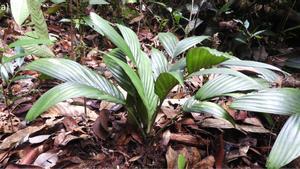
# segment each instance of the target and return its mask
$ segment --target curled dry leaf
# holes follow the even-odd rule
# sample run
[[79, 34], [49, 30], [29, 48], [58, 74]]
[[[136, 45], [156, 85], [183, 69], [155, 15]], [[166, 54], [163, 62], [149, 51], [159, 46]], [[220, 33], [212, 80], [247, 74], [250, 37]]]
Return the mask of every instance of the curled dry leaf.
[[108, 126], [109, 118], [109, 114], [110, 112], [108, 110], [104, 109], [100, 111], [99, 116], [96, 120], [92, 127], [93, 129], [94, 134], [99, 138], [104, 140], [108, 137], [109, 131]]

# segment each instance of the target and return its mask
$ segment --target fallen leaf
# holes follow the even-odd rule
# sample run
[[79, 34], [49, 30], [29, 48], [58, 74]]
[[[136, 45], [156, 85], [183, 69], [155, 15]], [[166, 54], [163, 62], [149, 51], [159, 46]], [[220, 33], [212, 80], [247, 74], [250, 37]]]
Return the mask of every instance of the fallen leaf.
[[58, 157], [57, 153], [47, 152], [40, 154], [36, 159], [33, 164], [37, 166], [39, 166], [43, 168], [49, 168], [55, 166], [56, 162], [58, 161]]
[[1, 151], [2, 150], [7, 149], [13, 147], [13, 146], [24, 138], [26, 137], [26, 136], [41, 130], [47, 126], [45, 125], [41, 125], [43, 126], [30, 126], [21, 130], [20, 130], [4, 139], [0, 146]]
[[195, 165], [195, 168], [202, 169], [213, 169], [213, 167], [215, 163], [215, 158], [212, 156], [208, 156]]
[[166, 154], [167, 166], [168, 169], [173, 169], [177, 167], [177, 158], [178, 154], [177, 152], [173, 150], [171, 146], [169, 146]]
[[40, 143], [48, 139], [51, 135], [38, 135], [40, 136], [31, 137], [27, 140], [32, 144], [35, 144]]

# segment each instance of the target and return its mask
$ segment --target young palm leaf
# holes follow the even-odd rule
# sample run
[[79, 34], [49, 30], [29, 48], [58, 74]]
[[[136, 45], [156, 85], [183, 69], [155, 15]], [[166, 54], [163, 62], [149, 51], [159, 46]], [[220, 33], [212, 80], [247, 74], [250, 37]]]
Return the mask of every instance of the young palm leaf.
[[300, 99], [300, 91], [299, 89], [289, 88], [282, 88], [278, 89], [268, 89], [253, 93], [248, 94], [244, 96], [240, 97], [233, 101], [233, 103], [229, 106], [234, 109], [251, 111], [255, 112], [274, 113], [272, 114], [286, 115], [296, 113], [300, 113], [300, 104], [298, 103]]
[[121, 100], [124, 100], [124, 97], [118, 89], [106, 79], [95, 72], [81, 65], [76, 62], [66, 59], [52, 58], [42, 58], [30, 63], [25, 67], [26, 69], [35, 70], [54, 78], [67, 82], [72, 82], [80, 84], [84, 84], [98, 89], [108, 94]]
[[203, 40], [208, 39], [208, 36], [196, 36], [187, 38], [180, 41], [178, 39], [175, 35], [169, 32], [165, 33], [159, 33], [158, 36], [160, 41], [168, 54], [172, 59], [176, 57], [190, 48], [202, 42]]
[[95, 99], [110, 101], [115, 103], [124, 104], [125, 104], [124, 100], [119, 99], [104, 92], [96, 88], [86, 85], [77, 83], [67, 82], [62, 84], [61, 84], [51, 89], [41, 96], [34, 104], [26, 116], [26, 120], [31, 121], [35, 119], [42, 113], [52, 106], [62, 101], [64, 101], [71, 98], [80, 97], [85, 97]]
[[209, 102], [203, 102], [199, 101], [192, 97], [193, 98], [188, 99], [183, 106], [183, 111], [188, 112], [204, 112], [212, 115], [215, 117], [227, 120], [233, 124], [235, 124], [233, 119], [232, 118], [222, 107], [215, 103]]
[[220, 96], [224, 94], [235, 92], [246, 91], [255, 90], [259, 90], [263, 88], [262, 86], [257, 83], [253, 83], [253, 81], [250, 81], [246, 78], [238, 77], [227, 75], [221, 75], [205, 83], [197, 92], [195, 96], [196, 99], [200, 100], [204, 100], [215, 97]]
[[283, 127], [280, 132], [273, 146], [268, 158], [266, 165], [267, 168], [272, 169], [278, 169], [286, 165], [292, 161], [293, 160], [300, 156], [300, 130], [299, 126], [300, 122], [300, 115], [298, 114], [294, 114], [288, 119]]

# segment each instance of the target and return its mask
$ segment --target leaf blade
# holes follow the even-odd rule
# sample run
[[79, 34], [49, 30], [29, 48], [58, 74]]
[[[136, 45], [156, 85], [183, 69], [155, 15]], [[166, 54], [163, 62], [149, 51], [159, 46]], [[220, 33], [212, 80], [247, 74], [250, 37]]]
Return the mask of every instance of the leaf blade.
[[93, 87], [86, 85], [74, 83], [67, 82], [59, 85], [49, 90], [36, 101], [26, 116], [26, 120], [31, 121], [35, 119], [42, 113], [52, 106], [60, 102], [71, 98], [80, 97], [85, 97], [110, 101], [121, 104], [124, 104], [124, 101], [117, 98], [111, 96]]

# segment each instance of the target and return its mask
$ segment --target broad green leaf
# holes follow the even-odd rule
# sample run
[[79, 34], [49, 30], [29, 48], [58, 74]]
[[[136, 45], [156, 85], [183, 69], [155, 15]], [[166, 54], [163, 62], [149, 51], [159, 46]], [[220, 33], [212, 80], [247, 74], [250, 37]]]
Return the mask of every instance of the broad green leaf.
[[[123, 89], [127, 92], [132, 95], [135, 95], [136, 93], [136, 92], [135, 88], [131, 87], [133, 86], [130, 79], [127, 75], [125, 71], [112, 59], [109, 57], [104, 57], [104, 61], [108, 68], [111, 72], [114, 78]], [[117, 49], [115, 49], [105, 55], [108, 56], [119, 58], [117, 59], [123, 60], [124, 63], [126, 63], [126, 59], [124, 54], [123, 54], [121, 50]]]
[[43, 15], [43, 11], [41, 9], [41, 2], [37, 0], [27, 0], [27, 2], [31, 18], [32, 23], [33, 21], [34, 27], [34, 31], [39, 38], [44, 39], [49, 39], [49, 37], [47, 25]]
[[179, 71], [183, 72], [185, 70], [186, 66], [186, 58], [181, 58], [181, 59], [175, 62], [174, 64], [170, 65], [169, 64], [169, 69], [167, 70], [172, 71]]
[[292, 161], [293, 160], [300, 156], [300, 127], [299, 129], [300, 121], [300, 115], [298, 114], [294, 114], [288, 119], [278, 135], [276, 140], [269, 155], [266, 165], [267, 168], [271, 169], [278, 168], [278, 169], [286, 165]]
[[92, 5], [104, 5], [109, 4], [107, 1], [103, 0], [89, 0], [89, 4]]
[[94, 87], [106, 93], [121, 100], [124, 100], [124, 96], [122, 94], [117, 88], [117, 87], [112, 84], [106, 79], [95, 72], [77, 63], [77, 62], [66, 59], [52, 58], [42, 58], [30, 63], [25, 67], [26, 69], [35, 70], [47, 75], [51, 77], [53, 77], [66, 82], [75, 82], [73, 83], [83, 84]]
[[169, 32], [165, 33], [159, 33], [158, 36], [161, 43], [164, 48], [168, 54], [171, 58], [172, 58], [176, 57], [173, 55], [175, 51], [177, 43], [178, 43], [178, 39], [173, 33]]
[[145, 107], [149, 108], [148, 100], [146, 98], [145, 93], [141, 79], [138, 76], [134, 70], [121, 60], [115, 57], [113, 57], [109, 55], [105, 56], [109, 58], [118, 64], [123, 70], [127, 75], [131, 81], [131, 82], [133, 85], [133, 86], [137, 91], [139, 95], [142, 100], [142, 101], [145, 106]]
[[172, 56], [175, 57], [179, 55], [187, 50], [192, 47], [199, 43], [200, 43], [204, 40], [210, 38], [207, 36], [192, 36], [194, 37], [189, 37], [182, 40], [178, 42], [175, 48], [175, 50]]
[[179, 84], [183, 85], [184, 81], [183, 76], [183, 74], [179, 72], [162, 72], [158, 77], [155, 83], [155, 91], [159, 98], [160, 98], [161, 104], [162, 102], [168, 94], [172, 88], [173, 88], [178, 84]]
[[24, 45], [26, 46], [22, 46], [25, 50], [27, 54], [31, 54], [35, 55], [39, 57], [55, 57], [54, 53], [45, 45]]
[[179, 169], [185, 169], [186, 163], [186, 157], [185, 159], [184, 155], [180, 154], [179, 153], [177, 162], [178, 168]]
[[236, 66], [244, 67], [261, 68], [262, 68], [278, 71], [286, 74], [286, 72], [284, 72], [280, 69], [274, 66], [264, 63], [253, 61], [243, 60], [231, 59], [221, 63], [220, 65], [230, 67], [238, 67]]
[[202, 102], [197, 100], [193, 98], [191, 98], [187, 100], [183, 106], [183, 111], [186, 112], [204, 112], [212, 115], [215, 117], [227, 120], [233, 124], [235, 124], [233, 119], [222, 107], [215, 103], [209, 102]]
[[143, 85], [145, 95], [148, 107], [147, 106], [148, 112], [148, 119], [150, 120], [153, 116], [156, 110], [156, 109], [158, 102], [158, 98], [155, 93], [154, 88], [154, 78], [153, 76], [151, 62], [149, 58], [145, 53], [141, 51], [140, 46], [140, 44], [137, 36], [135, 32], [134, 32], [130, 29], [129, 28], [122, 25], [117, 25], [125, 41], [128, 45], [130, 49], [134, 59], [133, 61], [136, 63], [137, 70], [140, 78]]
[[254, 82], [256, 81], [251, 78], [240, 72], [227, 68], [208, 68], [210, 69], [206, 69], [195, 72], [189, 75], [188, 78], [195, 76], [200, 76], [212, 74], [220, 74], [236, 76], [238, 77], [245, 78], [249, 81], [249, 80], [253, 82]]
[[240, 97], [233, 101], [233, 103], [229, 106], [234, 109], [251, 111], [255, 112], [274, 113], [272, 114], [286, 115], [296, 113], [300, 113], [300, 106], [299, 102], [300, 98], [300, 91], [299, 89], [289, 88], [283, 88], [279, 89], [270, 89], [257, 92], [248, 94], [244, 96]]
[[109, 23], [109, 22], [104, 19], [95, 13], [91, 11], [90, 16], [91, 20], [93, 24], [98, 28], [94, 30], [99, 30], [97, 29], [101, 30], [104, 35], [110, 40], [120, 49], [133, 61], [134, 61], [133, 56], [130, 50], [130, 49], [124, 40], [117, 32]]
[[92, 23], [91, 17], [83, 17], [83, 19], [88, 26], [89, 26], [97, 32], [101, 34], [103, 36], [104, 35], [102, 29], [97, 26], [96, 23], [95, 25], [93, 21]]
[[56, 4], [59, 4], [67, 1], [65, 0], [52, 0], [50, 1]]
[[189, 74], [194, 73], [192, 72], [198, 71], [203, 68], [209, 68], [222, 62], [228, 59], [229, 59], [230, 55], [226, 54], [227, 53], [220, 52], [214, 49], [211, 49], [207, 47], [201, 47], [197, 48], [194, 48], [189, 50], [187, 54], [186, 61], [187, 69]]
[[59, 85], [51, 89], [41, 96], [34, 104], [26, 116], [26, 120], [31, 121], [35, 119], [42, 113], [52, 106], [62, 101], [64, 101], [71, 98], [80, 97], [85, 97], [94, 99], [105, 100], [121, 104], [124, 104], [124, 101], [106, 94], [106, 93], [96, 88], [87, 85], [67, 82]]
[[10, 5], [12, 13], [12, 15], [14, 18], [14, 19], [18, 25], [22, 25], [23, 22], [28, 18], [29, 14], [29, 12], [27, 4], [27, 0], [10, 0]]
[[10, 44], [9, 45], [10, 49], [11, 48], [18, 46], [31, 45], [37, 45], [44, 44], [44, 45], [48, 44], [52, 44], [51, 40], [47, 39], [40, 39], [26, 38], [22, 38]]
[[262, 86], [257, 83], [253, 83], [253, 81], [250, 81], [246, 78], [230, 76], [231, 75], [221, 75], [205, 83], [197, 92], [195, 96], [196, 99], [200, 100], [204, 100], [215, 97], [220, 96], [227, 93], [238, 92], [242, 91], [257, 90], [262, 89]]
[[166, 58], [161, 51], [158, 50], [154, 48], [153, 47], [151, 53], [152, 69], [154, 74], [154, 78], [157, 79], [157, 78], [161, 73], [169, 71], [168, 70], [168, 62]]

